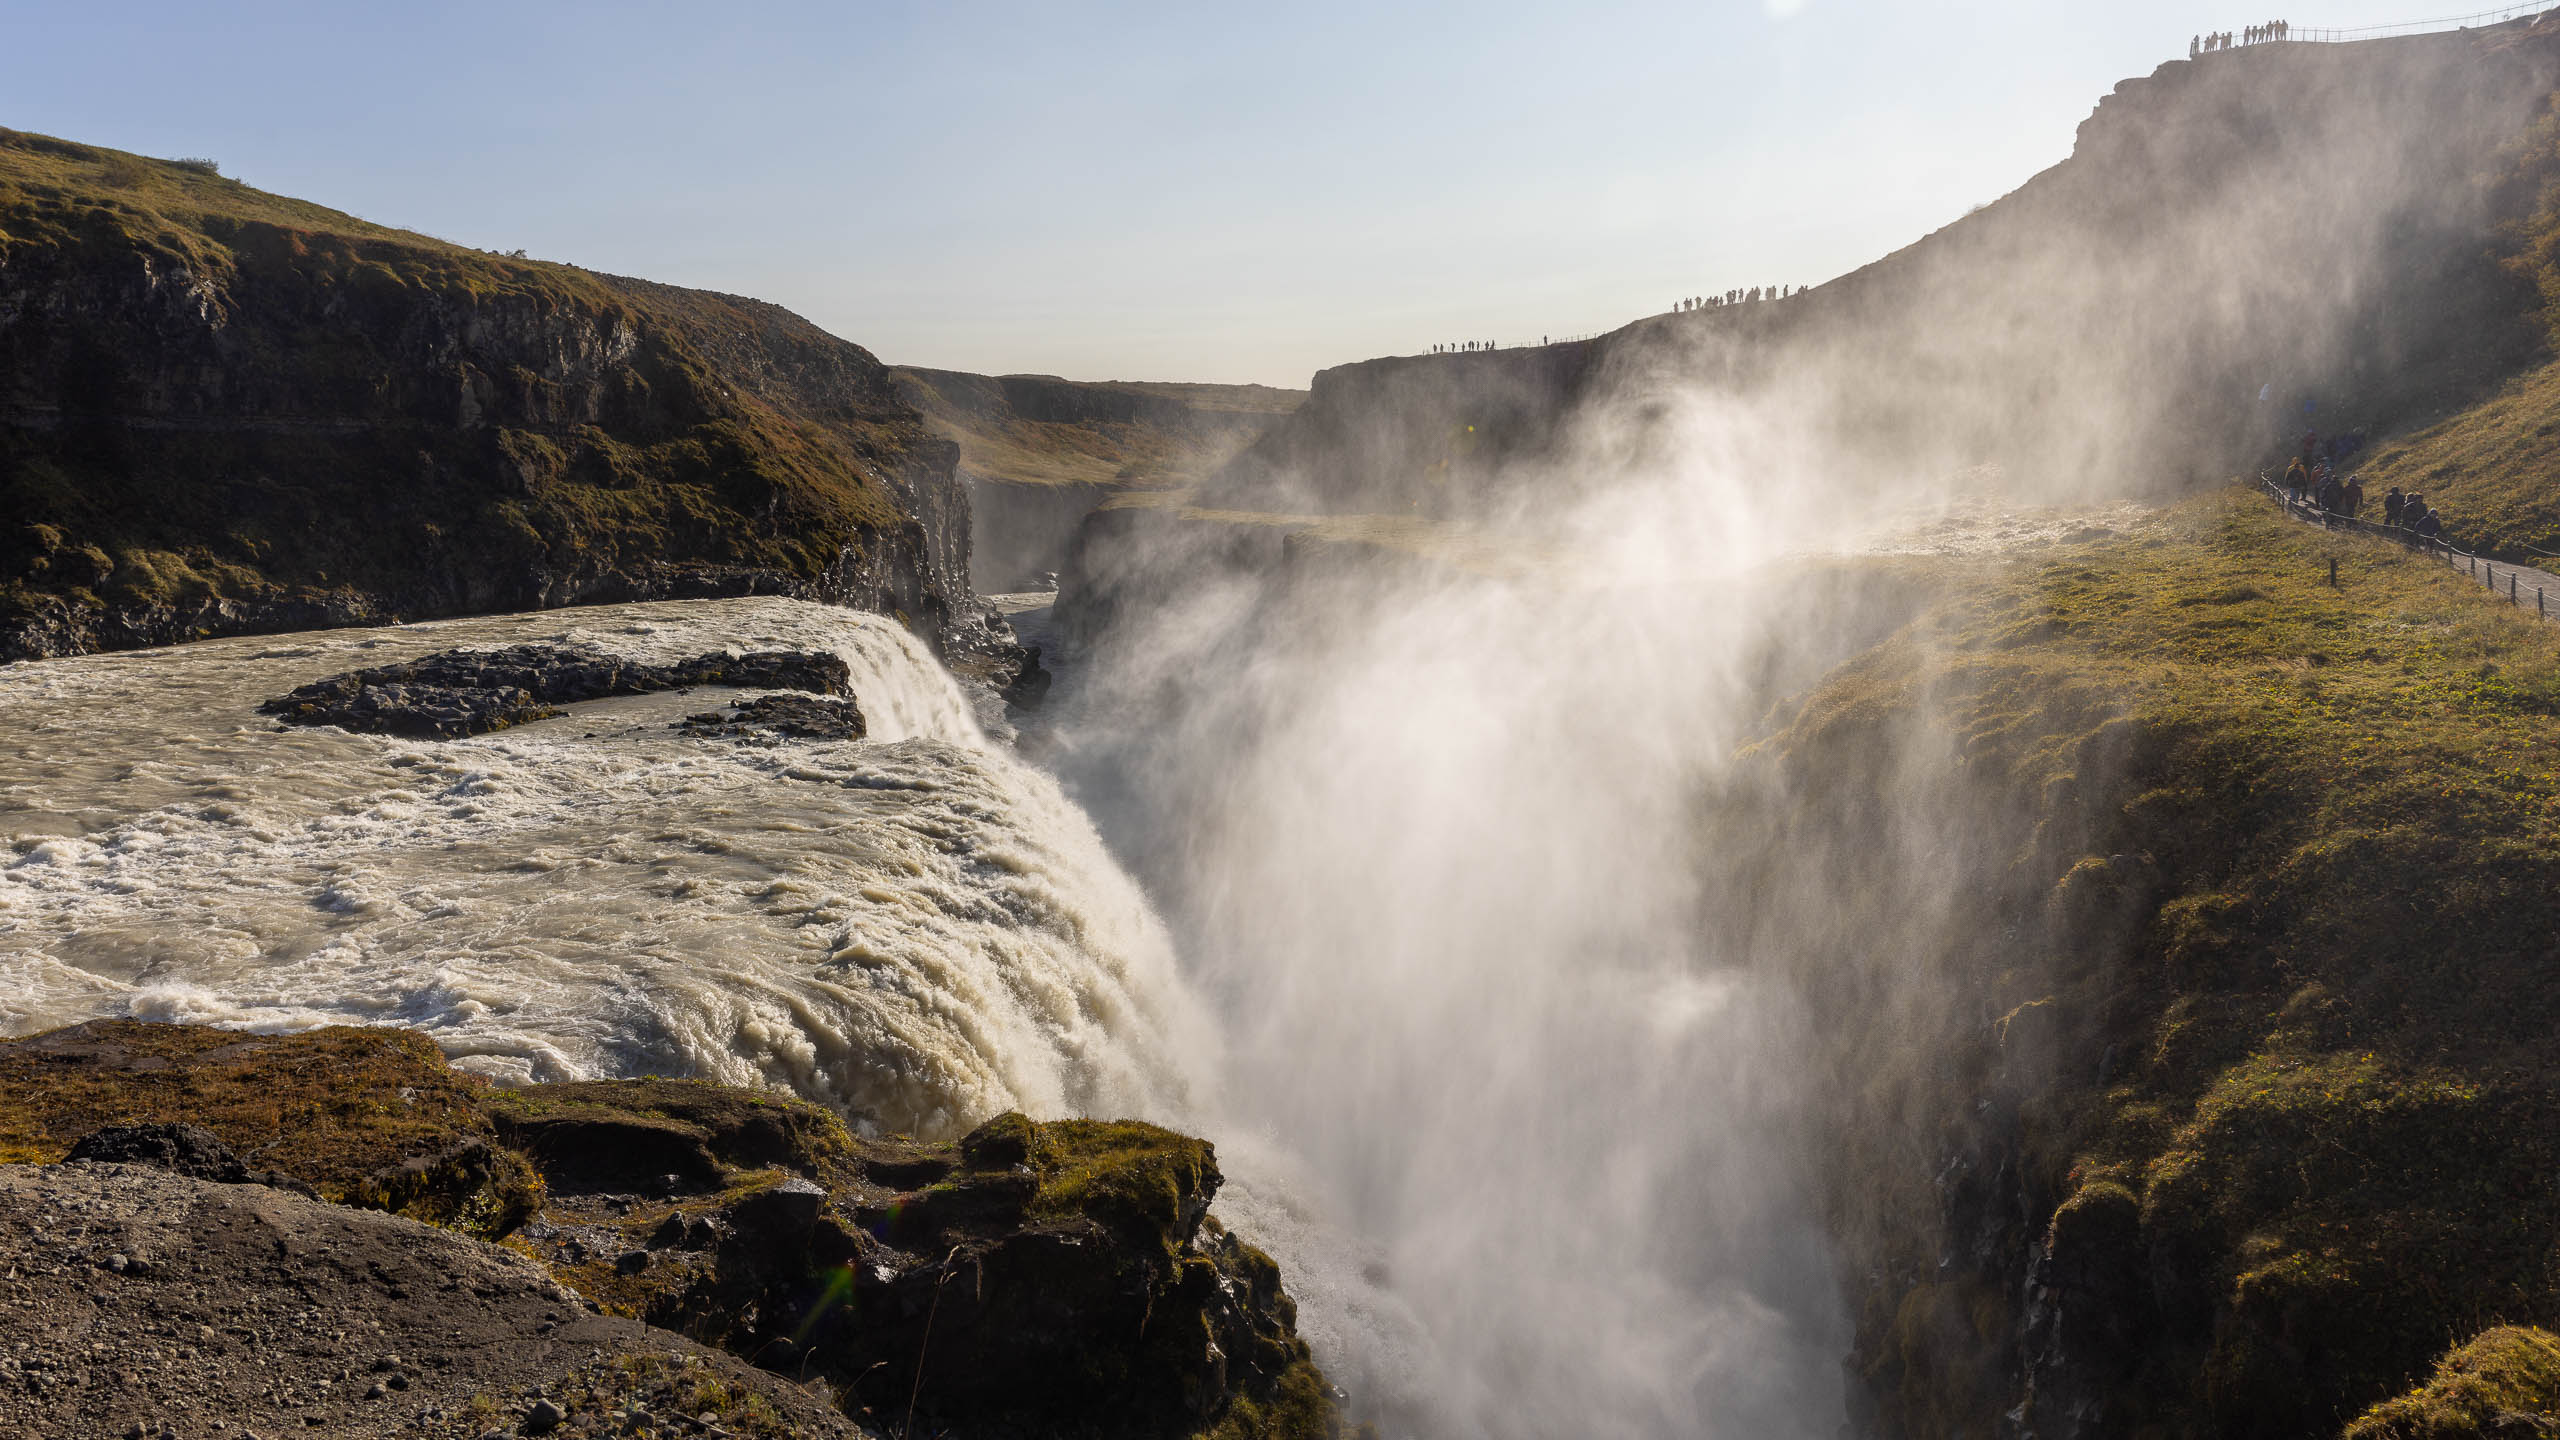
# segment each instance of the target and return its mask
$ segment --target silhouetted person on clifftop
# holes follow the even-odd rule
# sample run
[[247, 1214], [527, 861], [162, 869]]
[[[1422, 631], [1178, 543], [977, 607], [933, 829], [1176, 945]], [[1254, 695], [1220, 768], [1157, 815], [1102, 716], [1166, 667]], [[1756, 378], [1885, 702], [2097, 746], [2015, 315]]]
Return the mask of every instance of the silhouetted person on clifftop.
[[2352, 520], [2357, 516], [2364, 494], [2360, 480], [2350, 475], [2340, 487], [2338, 496], [2340, 512]]
[[2297, 457], [2288, 464], [2284, 479], [2285, 487], [2291, 500], [2298, 504], [2304, 500], [2310, 484], [2308, 467], [2302, 458]]
[[2387, 492], [2383, 502], [2383, 516], [2385, 526], [2398, 527], [2402, 522], [2406, 500], [2399, 488], [2395, 484]]

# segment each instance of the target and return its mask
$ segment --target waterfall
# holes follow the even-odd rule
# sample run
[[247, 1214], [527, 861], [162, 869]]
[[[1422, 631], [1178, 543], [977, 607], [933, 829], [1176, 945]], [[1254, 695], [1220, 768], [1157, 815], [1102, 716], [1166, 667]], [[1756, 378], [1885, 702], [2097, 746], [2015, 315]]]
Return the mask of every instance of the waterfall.
[[[1050, 778], [981, 738], [964, 696], [918, 641], [885, 619], [802, 602], [760, 599], [644, 604], [190, 645], [0, 668], [0, 983], [0, 1030], [13, 1034], [114, 1015], [280, 1031], [333, 1023], [400, 1024], [426, 1031], [459, 1066], [511, 1082], [663, 1073], [786, 1087], [892, 1131], [946, 1135], [1002, 1110], [1183, 1119], [1203, 1102], [1210, 1034], [1147, 902]], [[712, 702], [704, 695], [658, 694], [579, 704], [566, 716], [463, 741], [425, 741], [278, 726], [255, 707], [314, 677], [443, 650], [533, 642], [583, 644], [654, 662], [720, 649], [829, 648], [844, 656], [871, 732], [864, 742], [701, 740], [669, 727]]]

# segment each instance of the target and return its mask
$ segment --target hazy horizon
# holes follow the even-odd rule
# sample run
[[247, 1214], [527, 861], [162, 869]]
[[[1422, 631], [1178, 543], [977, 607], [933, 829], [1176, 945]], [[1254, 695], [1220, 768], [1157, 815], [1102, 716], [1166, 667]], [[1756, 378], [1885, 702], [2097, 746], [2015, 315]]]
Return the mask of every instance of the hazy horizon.
[[[224, 16], [154, 2], [118, 12], [10, 1], [0, 15], [23, 42], [0, 56], [1, 124], [149, 154], [210, 156], [243, 181], [461, 243], [775, 301], [895, 363], [970, 371], [1303, 386], [1319, 367], [1478, 339], [1511, 345], [1614, 328], [1691, 294], [1829, 280], [1913, 242], [2068, 156], [2077, 124], [2116, 83], [2183, 56], [2190, 34], [2271, 19], [2199, 3], [2064, 8], [2015, 0], [1930, 9], [1843, 0], [1730, 0], [1692, 9], [1646, 0], [1606, 8], [1410, 6], [1386, 16], [1329, 4], [1282, 15], [1205, 16], [1163, 5], [1120, 5], [1069, 15], [1025, 7], [775, 6], [740, 24], [662, 6], [525, 10], [482, 5], [386, 17], [274, 4]], [[2369, 26], [2441, 14], [2413, 0], [2339, 0], [2295, 25]]]

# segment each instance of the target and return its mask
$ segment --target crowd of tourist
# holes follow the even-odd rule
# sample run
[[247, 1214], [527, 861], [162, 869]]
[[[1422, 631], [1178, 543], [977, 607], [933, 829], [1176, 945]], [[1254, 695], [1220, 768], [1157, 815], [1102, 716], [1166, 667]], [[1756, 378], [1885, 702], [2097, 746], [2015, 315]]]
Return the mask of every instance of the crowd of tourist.
[[1778, 285], [1732, 290], [1718, 296], [1685, 297], [1675, 303], [1673, 313], [1681, 313], [1730, 305], [1758, 303], [1764, 300], [1782, 299], [1802, 292], [1805, 287]]
[[[2314, 432], [2305, 433], [2299, 452], [2287, 464], [2283, 482], [2291, 502], [2355, 520], [2366, 497], [2359, 478], [2342, 470], [2340, 462], [2363, 447], [2362, 435], [2323, 437]], [[2381, 501], [2382, 525], [2406, 531], [2420, 539], [2433, 540], [2442, 533], [2442, 518], [2419, 491], [2405, 494], [2394, 484]]]
[[[1731, 290], [1722, 295], [1685, 297], [1675, 303], [1672, 313], [1683, 313], [1732, 305], [1759, 303], [1765, 300], [1776, 300], [1803, 293], [1807, 287], [1782, 285]], [[1435, 355], [1488, 352], [1498, 349], [1498, 344], [1490, 340], [1434, 344], [1429, 352]], [[1550, 337], [1541, 336], [1540, 345], [1552, 343]]]
[[2219, 32], [2191, 37], [2189, 57], [2194, 60], [2203, 54], [2229, 50], [2236, 47], [2287, 40], [2290, 32], [2289, 21], [2276, 21], [2247, 27], [2238, 32]]

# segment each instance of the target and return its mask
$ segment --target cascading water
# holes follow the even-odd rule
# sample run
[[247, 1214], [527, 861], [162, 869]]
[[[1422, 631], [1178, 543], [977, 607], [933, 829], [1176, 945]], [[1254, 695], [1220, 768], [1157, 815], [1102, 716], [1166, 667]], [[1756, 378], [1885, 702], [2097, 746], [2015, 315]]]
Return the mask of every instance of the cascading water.
[[[784, 600], [658, 603], [197, 645], [0, 668], [0, 826], [14, 841], [0, 868], [0, 1030], [19, 1034], [104, 1014], [287, 1030], [334, 1022], [405, 1024], [428, 1032], [459, 1065], [511, 1081], [663, 1073], [786, 1086], [889, 1130], [946, 1134], [1002, 1109], [1183, 1119], [1201, 1103], [1209, 1040], [1149, 906], [1049, 778], [983, 741], [955, 684], [913, 637], [880, 618]], [[578, 705], [566, 716], [471, 740], [421, 741], [278, 727], [257, 704], [318, 676], [447, 649], [539, 641], [589, 645], [658, 662], [722, 647], [834, 649], [847, 659], [872, 738], [858, 743], [702, 741], [669, 729], [706, 698], [664, 693]]]
[[[790, 1088], [883, 1129], [947, 1134], [999, 1110], [1155, 1118], [1217, 1139], [1231, 1182], [1220, 1210], [1280, 1257], [1321, 1361], [1393, 1435], [1833, 1435], [1845, 1332], [1810, 1174], [1801, 1054], [1820, 1025], [1697, 889], [1710, 834], [1693, 807], [1765, 703], [1871, 634], [1878, 616], [1825, 633], [1781, 587], [1736, 565], [1657, 571], [1622, 547], [1601, 584], [1359, 564], [1326, 585], [1233, 573], [1131, 616], [1065, 695], [1056, 762], [1175, 916], [1186, 959], [1059, 783], [982, 738], [957, 687], [913, 638], [879, 618], [781, 600], [662, 603], [208, 644], [0, 669], [0, 1031], [120, 1014], [278, 1030], [344, 1021], [419, 1027], [462, 1066], [508, 1081], [671, 1072]], [[845, 657], [872, 732], [865, 742], [701, 740], [669, 728], [706, 699], [667, 693], [581, 704], [566, 716], [466, 741], [418, 741], [276, 726], [256, 705], [316, 677], [447, 648], [580, 643], [658, 662], [718, 649], [831, 648]], [[1593, 516], [1593, 531], [1660, 545], [1664, 527]]]
[[[1310, 602], [1304, 586], [1156, 618], [1114, 641], [1147, 674], [1112, 673], [1107, 645], [1067, 727], [1067, 769], [1171, 909], [1188, 961], [1228, 1022], [1233, 1122], [1263, 1143], [1223, 1146], [1239, 1184], [1229, 1218], [1280, 1255], [1321, 1358], [1392, 1434], [1832, 1436], [1840, 1424], [1844, 1330], [1797, 1136], [1801, 1105], [1786, 1058], [1807, 1023], [1785, 990], [1741, 963], [1698, 909], [1694, 785], [1727, 737], [1733, 705], [1713, 694], [1732, 647], [1678, 591], [1631, 593], [1485, 580], [1370, 589]], [[1173, 671], [1216, 678], [1168, 703], [1157, 683]], [[1160, 723], [1130, 726], [1119, 706], [1140, 692]]]
[[1832, 1437], [1842, 1430], [1849, 1335], [1821, 1195], [1822, 1055], [1845, 1018], [1808, 1012], [1796, 989], [1799, 940], [1833, 930], [1820, 875], [1781, 894], [1708, 894], [1720, 850], [1763, 843], [1705, 809], [1772, 707], [1910, 618], [1896, 564], [1809, 559], [1824, 548], [1980, 554], [2054, 538], [2096, 519], [2086, 513], [2028, 516], [1911, 487], [1885, 545], [1843, 531], [1842, 514], [1888, 523], [1871, 501], [1821, 481], [1796, 438], [1755, 413], [1695, 409], [1663, 462], [1594, 465], [1578, 499], [1512, 530], [1520, 564], [1486, 565], [1502, 533], [1454, 527], [1438, 554], [1309, 536], [1290, 551], [1238, 544], [1235, 517], [1210, 515], [1129, 531], [1084, 615], [1085, 646], [1055, 698], [1057, 765], [1156, 897], [1227, 1032], [1229, 1218], [1280, 1257], [1320, 1358], [1391, 1435]]

